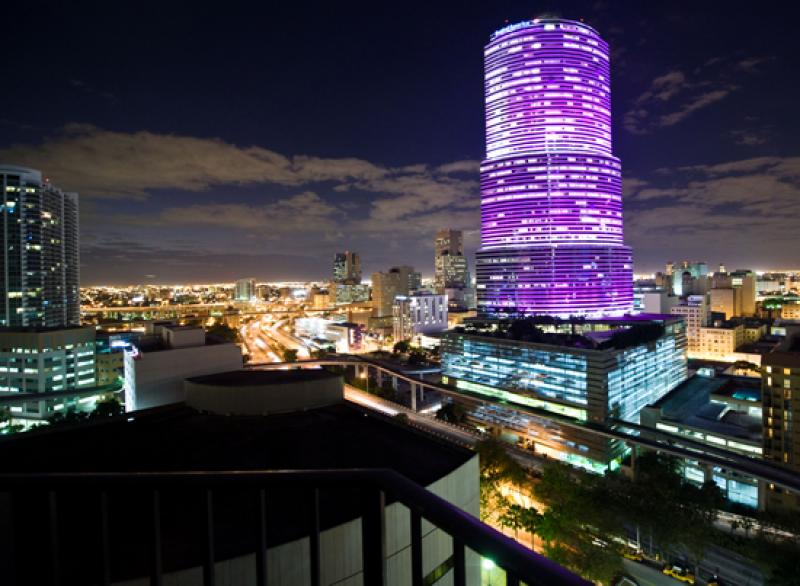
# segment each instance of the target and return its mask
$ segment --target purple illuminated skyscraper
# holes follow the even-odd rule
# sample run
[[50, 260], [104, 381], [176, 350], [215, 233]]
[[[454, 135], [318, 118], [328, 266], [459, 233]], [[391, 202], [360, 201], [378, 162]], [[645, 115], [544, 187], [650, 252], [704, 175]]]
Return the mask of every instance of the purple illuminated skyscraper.
[[495, 32], [485, 50], [486, 158], [481, 167], [481, 247], [476, 258], [479, 310], [483, 316], [502, 315], [547, 314], [558, 316], [611, 316], [632, 311], [632, 250], [624, 244], [620, 160], [612, 154], [609, 62], [608, 45], [593, 28], [579, 22], [557, 19], [539, 19], [510, 25]]

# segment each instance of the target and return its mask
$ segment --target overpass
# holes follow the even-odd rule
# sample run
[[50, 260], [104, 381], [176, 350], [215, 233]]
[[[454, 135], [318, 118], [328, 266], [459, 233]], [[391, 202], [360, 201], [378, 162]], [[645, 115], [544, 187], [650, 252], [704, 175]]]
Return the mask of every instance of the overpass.
[[[795, 492], [800, 492], [800, 477], [770, 463], [752, 458], [714, 446], [692, 440], [682, 436], [615, 419], [610, 421], [611, 426], [590, 422], [584, 422], [535, 408], [489, 399], [484, 396], [437, 383], [422, 380], [406, 372], [370, 358], [354, 355], [338, 355], [319, 359], [285, 363], [250, 364], [246, 368], [259, 369], [274, 369], [300, 367], [317, 367], [326, 366], [353, 367], [357, 376], [369, 376], [370, 369], [374, 370], [379, 385], [384, 377], [388, 377], [396, 390], [398, 381], [402, 380], [411, 386], [411, 410], [416, 411], [417, 392], [422, 393], [426, 390], [436, 391], [446, 396], [463, 399], [467, 396], [476, 401], [488, 404], [498, 404], [553, 421], [565, 427], [589, 432], [608, 439], [622, 441], [631, 447], [639, 447], [672, 455], [684, 459], [695, 460], [709, 466], [717, 466], [741, 473]], [[648, 437], [638, 435], [646, 432]]]

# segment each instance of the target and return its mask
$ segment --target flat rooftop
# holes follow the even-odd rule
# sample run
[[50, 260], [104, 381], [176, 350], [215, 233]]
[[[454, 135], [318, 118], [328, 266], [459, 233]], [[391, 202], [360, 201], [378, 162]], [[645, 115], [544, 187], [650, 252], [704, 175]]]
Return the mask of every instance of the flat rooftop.
[[[689, 378], [649, 407], [659, 409], [664, 419], [718, 434], [757, 442], [761, 441], [762, 422], [760, 418], [734, 409], [725, 404], [711, 400], [711, 395], [724, 396], [759, 404], [751, 399], [755, 390], [752, 383], [741, 377], [708, 377], [696, 375]], [[757, 395], [760, 400], [760, 390]]]
[[297, 368], [288, 370], [240, 370], [213, 374], [189, 378], [188, 381], [192, 383], [234, 387], [243, 386], [254, 386], [286, 383], [291, 382], [304, 382], [337, 379], [342, 376], [322, 369]]
[[[388, 417], [344, 402], [312, 410], [266, 416], [227, 416], [200, 413], [183, 404], [136, 412], [100, 423], [48, 428], [14, 436], [0, 436], [0, 454], [5, 472], [101, 472], [390, 468], [424, 486], [442, 478], [472, 458], [474, 453]], [[150, 493], [132, 488], [125, 493], [110, 493], [112, 579], [116, 581], [147, 575], [150, 537]], [[202, 551], [205, 532], [204, 493], [178, 487], [162, 491], [164, 569], [170, 571], [203, 563], [193, 556]], [[255, 515], [256, 492], [251, 490], [221, 487], [214, 492], [216, 557], [226, 559], [254, 551], [256, 534]], [[270, 518], [269, 546], [291, 541], [309, 533], [311, 494], [303, 490], [269, 490], [266, 515]], [[361, 504], [358, 489], [322, 489], [320, 493], [321, 527], [330, 527], [360, 516]], [[36, 569], [36, 557], [41, 555], [41, 534], [47, 508], [40, 496], [24, 494], [26, 518], [17, 520], [24, 538], [19, 551], [29, 553], [29, 568]], [[69, 496], [69, 506], [59, 507], [59, 523], [68, 528], [99, 522], [98, 491], [90, 488]], [[92, 544], [63, 541], [62, 559], [79, 583], [86, 580], [81, 565], [99, 550]]]

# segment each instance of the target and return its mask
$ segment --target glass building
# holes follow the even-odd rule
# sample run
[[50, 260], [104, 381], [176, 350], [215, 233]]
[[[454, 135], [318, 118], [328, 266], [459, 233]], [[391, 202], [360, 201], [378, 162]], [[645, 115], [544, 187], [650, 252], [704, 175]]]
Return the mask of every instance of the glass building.
[[[653, 322], [617, 320], [565, 321], [540, 326], [546, 337], [543, 341], [525, 341], [508, 338], [506, 330], [510, 322], [474, 322], [462, 331], [454, 330], [444, 334], [442, 342], [442, 365], [445, 381], [467, 394], [490, 399], [518, 412], [522, 410], [530, 421], [525, 436], [535, 450], [594, 470], [603, 469], [623, 455], [623, 446], [572, 427], [562, 427], [554, 434], [552, 426], [558, 427], [558, 415], [576, 420], [605, 424], [612, 418], [638, 423], [641, 409], [665, 395], [687, 377], [685, 324], [678, 318], [662, 315], [660, 336], [642, 342], [612, 345], [615, 333]], [[556, 416], [553, 421], [546, 421], [549, 415]]]
[[485, 49], [486, 158], [481, 167], [481, 246], [476, 257], [478, 308], [482, 315], [620, 316], [632, 311], [632, 251], [624, 244], [620, 161], [612, 152], [609, 54], [608, 45], [593, 28], [579, 22], [557, 19], [539, 19], [510, 25], [494, 33]]
[[78, 194], [61, 192], [36, 170], [12, 166], [0, 166], [0, 188], [4, 197], [0, 203], [0, 239], [3, 251], [0, 255], [0, 327], [65, 327], [80, 324], [78, 209]]

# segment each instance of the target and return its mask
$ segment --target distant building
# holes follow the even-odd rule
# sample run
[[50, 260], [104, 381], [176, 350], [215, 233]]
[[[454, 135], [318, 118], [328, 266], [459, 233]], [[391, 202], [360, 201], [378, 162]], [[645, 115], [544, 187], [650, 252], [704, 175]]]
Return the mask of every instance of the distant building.
[[0, 394], [13, 393], [35, 393], [41, 395], [41, 399], [33, 400], [11, 407], [11, 415], [16, 419], [44, 419], [74, 404], [76, 399], [66, 400], [62, 398], [52, 399], [47, 398], [49, 393], [88, 389], [96, 386], [95, 359], [95, 331], [93, 327], [74, 327], [68, 328], [0, 329]]
[[353, 285], [361, 283], [362, 275], [360, 258], [357, 252], [346, 251], [335, 254], [333, 266], [333, 282], [340, 284], [349, 284]]
[[705, 295], [689, 295], [681, 304], [670, 307], [669, 313], [673, 315], [678, 315], [683, 316], [686, 323], [687, 349], [690, 356], [699, 353], [701, 349], [701, 338], [700, 329], [708, 325], [709, 317], [709, 309]]
[[444, 331], [448, 326], [448, 296], [428, 293], [415, 293], [408, 296], [399, 296], [395, 298], [393, 309], [393, 336], [396, 341], [412, 339], [419, 334], [427, 334]]
[[435, 240], [434, 275], [434, 283], [438, 293], [448, 288], [460, 289], [468, 286], [468, 264], [463, 252], [463, 232], [459, 230], [443, 229], [437, 232]]
[[652, 287], [646, 288], [634, 287], [634, 307], [640, 312], [650, 314], [669, 314], [674, 306], [678, 304], [679, 298], [673, 295], [670, 290], [658, 287]]
[[0, 243], [5, 254], [0, 259], [0, 327], [66, 327], [80, 324], [78, 199], [77, 194], [63, 192], [54, 186], [36, 170], [11, 166], [0, 166], [0, 191], [5, 199], [0, 204]]
[[370, 299], [370, 287], [366, 284], [345, 284], [332, 282], [329, 288], [329, 302], [338, 305], [357, 303], [367, 303]]
[[667, 263], [666, 270], [667, 274], [671, 275], [672, 287], [672, 293], [678, 297], [693, 294], [706, 294], [708, 287], [708, 267], [706, 262], [690, 261], [683, 261], [679, 263]]
[[132, 347], [140, 337], [140, 332], [134, 331], [111, 332], [99, 331], [96, 335], [96, 350], [95, 359], [96, 385], [103, 386], [117, 384], [124, 379], [124, 351]]
[[214, 343], [211, 339], [207, 340], [203, 328], [184, 326], [164, 325], [154, 327], [151, 336], [142, 336], [138, 342], [125, 352], [125, 363], [124, 386], [126, 410], [138, 410], [183, 401], [183, 380], [189, 377], [240, 369], [244, 364], [240, 348], [233, 343]]
[[411, 266], [405, 266], [391, 267], [387, 272], [372, 273], [372, 294], [373, 316], [379, 318], [392, 317], [394, 300], [399, 296], [409, 296], [412, 284], [417, 282], [418, 274]]
[[757, 277], [751, 270], [738, 270], [730, 273], [716, 273], [712, 279], [712, 287], [710, 292], [712, 311], [716, 312], [725, 313], [727, 320], [736, 317], [748, 317], [756, 314], [756, 299]]
[[236, 280], [235, 286], [234, 299], [239, 302], [253, 302], [256, 298], [256, 288], [255, 279], [251, 278]]
[[[781, 346], [774, 351], [764, 355], [762, 359], [762, 397], [764, 458], [780, 464], [800, 474], [800, 327], [787, 327], [787, 335]], [[767, 508], [800, 510], [800, 495], [786, 492], [776, 487], [767, 489]]]

